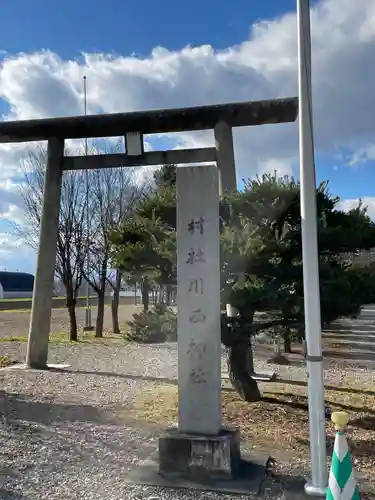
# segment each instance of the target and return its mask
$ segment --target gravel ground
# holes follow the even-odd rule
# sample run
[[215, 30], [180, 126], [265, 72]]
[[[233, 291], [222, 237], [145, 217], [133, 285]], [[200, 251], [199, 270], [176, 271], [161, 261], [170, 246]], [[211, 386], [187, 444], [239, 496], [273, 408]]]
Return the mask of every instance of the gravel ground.
[[[124, 409], [144, 386], [156, 383], [153, 378], [176, 378], [177, 356], [175, 343], [151, 346], [126, 345], [113, 347], [101, 345], [50, 345], [49, 363], [67, 363], [72, 366], [66, 372], [48, 372], [9, 370], [0, 372], [2, 384], [0, 407], [4, 417], [0, 432], [0, 467], [0, 500], [73, 499], [81, 500], [96, 499], [106, 500], [163, 498], [163, 500], [204, 498], [208, 499], [253, 498], [239, 496], [233, 497], [215, 494], [168, 490], [126, 485], [123, 478], [128, 471], [156, 449], [155, 434], [159, 429], [142, 426], [124, 418]], [[2, 353], [23, 362], [26, 349], [26, 343], [9, 342], [1, 344]], [[282, 378], [305, 380], [306, 374], [304, 366], [275, 367]], [[332, 366], [328, 367], [331, 378], [347, 376], [367, 377], [369, 372], [351, 370], [343, 374]], [[262, 498], [282, 498], [280, 488], [273, 486]], [[257, 371], [270, 370], [270, 365], [257, 358]], [[302, 468], [297, 472], [298, 464], [292, 464], [293, 473], [301, 472]]]
[[[167, 490], [126, 485], [123, 479], [124, 474], [155, 450], [155, 428], [138, 426], [136, 422], [126, 422], [124, 408], [145, 385], [149, 387], [153, 382], [144, 378], [174, 378], [176, 374], [176, 345], [111, 347], [100, 345], [51, 345], [49, 361], [53, 363], [69, 363], [72, 367], [66, 372], [49, 372], [10, 370], [1, 371], [2, 385], [0, 404], [3, 421], [0, 431], [0, 462], [1, 466], [0, 485], [0, 498], [5, 500], [68, 499], [86, 500], [99, 498], [103, 500], [163, 498], [167, 499], [199, 499], [199, 493]], [[26, 344], [13, 342], [1, 344], [2, 351], [20, 361], [24, 359]], [[224, 495], [205, 493], [204, 498], [232, 498]]]

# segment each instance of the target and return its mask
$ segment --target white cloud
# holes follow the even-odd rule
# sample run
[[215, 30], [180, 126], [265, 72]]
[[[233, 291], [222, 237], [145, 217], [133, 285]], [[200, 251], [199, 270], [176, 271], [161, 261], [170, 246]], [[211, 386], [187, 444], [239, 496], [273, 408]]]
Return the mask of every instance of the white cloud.
[[[83, 75], [88, 76], [88, 112], [114, 112], [169, 107], [178, 107], [234, 101], [263, 99], [297, 95], [296, 15], [291, 13], [274, 20], [263, 21], [252, 27], [249, 38], [238, 45], [217, 52], [210, 46], [186, 47], [179, 51], [173, 51], [160, 47], [155, 48], [148, 57], [142, 58], [101, 54], [87, 54], [79, 61], [66, 61], [48, 50], [38, 53], [7, 56], [0, 70], [0, 96], [9, 104], [9, 112], [5, 118], [18, 119], [81, 114], [83, 109]], [[336, 160], [340, 147], [351, 152], [351, 162], [373, 158], [375, 120], [373, 109], [375, 81], [375, 68], [373, 61], [375, 50], [375, 4], [373, 0], [327, 0], [316, 4], [312, 12], [313, 90], [316, 145], [317, 151]], [[239, 129], [235, 131], [235, 152], [239, 179], [267, 169], [289, 174], [296, 162], [298, 144], [296, 123]], [[0, 145], [0, 181], [16, 175], [18, 158], [26, 156], [28, 146]], [[176, 147], [199, 146], [213, 144], [212, 132], [171, 135]], [[9, 189], [0, 186], [0, 213], [9, 213], [6, 204], [20, 205], [13, 199], [7, 199]]]
[[22, 240], [20, 238], [16, 238], [11, 236], [7, 233], [1, 233], [0, 231], [0, 254], [10, 254], [21, 247], [23, 244]]
[[11, 223], [18, 225], [22, 225], [23, 226], [25, 220], [24, 217], [24, 210], [21, 204], [8, 204], [6, 211], [3, 212], [2, 217]]
[[[365, 205], [368, 209], [368, 214], [374, 221], [375, 219], [375, 197], [365, 197], [361, 198], [361, 200], [364, 206]], [[352, 198], [348, 199], [345, 199], [340, 202], [339, 207], [341, 209], [345, 211], [348, 211], [358, 206], [359, 200], [359, 198]]]
[[[239, 45], [222, 51], [214, 51], [211, 46], [187, 47], [179, 51], [170, 51], [162, 47], [155, 48], [148, 58], [125, 57], [102, 54], [84, 54], [83, 65], [76, 61], [65, 61], [49, 51], [32, 54], [20, 54], [6, 59], [0, 73], [0, 94], [9, 104], [11, 110], [8, 117], [20, 119], [25, 118], [80, 114], [82, 110], [83, 95], [82, 76], [87, 75], [89, 92], [88, 99], [89, 111], [114, 112], [128, 110], [171, 107], [254, 99], [271, 98], [297, 94], [296, 53], [296, 19], [294, 14], [288, 14], [278, 19], [259, 23], [253, 27], [250, 38]], [[372, 100], [375, 76], [371, 63], [375, 46], [375, 7], [372, 0], [327, 0], [314, 7], [312, 15], [315, 124], [318, 149], [332, 151], [338, 144], [356, 148], [365, 147], [371, 139], [375, 120], [369, 104]], [[236, 146], [239, 168], [245, 169], [250, 161], [253, 168], [271, 158], [290, 159], [296, 157], [297, 137], [295, 124], [267, 126], [236, 131]], [[203, 133], [198, 142], [206, 143], [210, 135]]]
[[0, 232], [0, 269], [3, 270], [15, 271], [16, 270], [32, 272], [35, 264], [35, 255], [31, 248], [24, 244], [21, 239], [4, 232]]
[[373, 144], [368, 146], [360, 148], [353, 152], [351, 156], [349, 161], [349, 165], [354, 167], [363, 165], [364, 164], [369, 161], [371, 161], [375, 160], [375, 144]]
[[270, 159], [260, 163], [258, 173], [261, 175], [269, 173], [273, 174], [274, 172], [278, 177], [287, 176], [293, 176], [293, 171], [291, 163], [287, 161], [283, 161], [279, 159], [275, 158], [274, 159]]

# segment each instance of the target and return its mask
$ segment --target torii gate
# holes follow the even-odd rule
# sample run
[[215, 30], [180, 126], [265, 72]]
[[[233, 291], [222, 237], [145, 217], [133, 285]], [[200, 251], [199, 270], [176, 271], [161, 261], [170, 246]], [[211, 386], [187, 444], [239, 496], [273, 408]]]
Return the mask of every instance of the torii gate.
[[[152, 477], [139, 477], [138, 482], [158, 484], [160, 478], [183, 477], [225, 480], [225, 489], [240, 470], [240, 444], [238, 430], [222, 429], [221, 407], [220, 269], [219, 246], [219, 190], [236, 190], [236, 177], [232, 131], [233, 127], [296, 121], [298, 98], [283, 99], [188, 108], [0, 123], [0, 142], [48, 141], [48, 151], [36, 273], [34, 287], [26, 363], [27, 368], [47, 369], [48, 348], [59, 217], [62, 175], [65, 170], [96, 169], [120, 166], [139, 166], [212, 162], [217, 165], [177, 168], [177, 270], [178, 292], [178, 364], [179, 410], [178, 431], [171, 429], [159, 438], [159, 459]], [[177, 132], [214, 129], [215, 146], [207, 148], [144, 152], [142, 134]], [[126, 153], [64, 157], [64, 139], [125, 136]]]
[[[120, 166], [145, 166], [167, 164], [182, 164], [206, 162], [216, 162], [219, 172], [219, 181], [222, 190], [236, 190], [236, 176], [233, 143], [232, 127], [237, 127], [292, 122], [296, 120], [298, 111], [298, 97], [290, 98], [184, 108], [82, 116], [18, 121], [9, 121], [0, 123], [0, 143], [9, 143], [39, 141], [48, 141], [48, 157], [45, 175], [44, 193], [36, 271], [33, 295], [26, 364], [29, 368], [46, 369], [47, 364], [53, 290], [60, 204], [62, 173], [67, 170], [106, 168]], [[203, 148], [144, 152], [142, 135], [214, 129], [215, 146]], [[64, 156], [64, 144], [66, 139], [101, 138], [124, 135], [127, 153], [80, 156]]]

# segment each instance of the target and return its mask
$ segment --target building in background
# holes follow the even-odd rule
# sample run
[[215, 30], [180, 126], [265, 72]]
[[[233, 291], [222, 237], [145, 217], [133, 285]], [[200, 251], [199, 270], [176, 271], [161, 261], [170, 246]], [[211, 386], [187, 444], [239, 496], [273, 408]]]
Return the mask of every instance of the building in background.
[[[62, 281], [57, 278], [56, 277], [54, 284], [54, 296], [57, 297], [65, 297], [66, 295], [66, 289]], [[87, 293], [87, 289], [86, 280], [83, 278], [80, 286], [77, 293], [77, 298], [80, 297], [86, 297]], [[96, 296], [96, 292], [95, 291], [91, 285], [89, 285], [89, 291], [90, 297], [95, 296]]]
[[[95, 297], [96, 295], [96, 293], [94, 289], [89, 282], [88, 287], [87, 289], [87, 282], [85, 278], [82, 278], [82, 281], [80, 286], [78, 290], [77, 297], [86, 297], [87, 295], [87, 290], [89, 290], [89, 296], [91, 297]], [[65, 287], [62, 295], [65, 296]]]
[[0, 299], [27, 298], [31, 298], [33, 294], [34, 280], [34, 276], [28, 273], [16, 272], [0, 271]]
[[[120, 289], [120, 296], [130, 296], [141, 297], [141, 289], [139, 285], [129, 284], [125, 282], [124, 281]], [[112, 294], [113, 296], [113, 291]]]
[[[132, 283], [129, 284], [126, 279], [126, 277], [124, 277], [121, 284], [120, 291], [120, 297], [135, 297], [139, 299], [142, 297], [140, 285], [139, 283], [136, 285]], [[108, 282], [106, 286], [106, 290], [105, 295], [108, 297], [112, 297], [114, 288], [115, 280], [115, 270], [109, 270], [107, 278]], [[54, 284], [54, 297], [65, 297], [66, 291], [64, 284], [56, 277]], [[87, 285], [86, 280], [82, 277], [82, 282], [78, 290], [77, 294], [77, 298], [82, 297], [86, 297], [87, 291]], [[94, 288], [89, 284], [89, 289], [90, 297], [96, 297], [97, 294]]]

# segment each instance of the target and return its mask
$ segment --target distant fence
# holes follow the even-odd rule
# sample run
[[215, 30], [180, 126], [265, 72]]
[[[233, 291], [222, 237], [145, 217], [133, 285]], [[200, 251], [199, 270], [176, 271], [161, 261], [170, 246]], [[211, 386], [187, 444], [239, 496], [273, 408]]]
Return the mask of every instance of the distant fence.
[[[27, 299], [9, 300], [0, 300], [0, 311], [13, 310], [31, 310], [32, 300], [25, 298]], [[120, 296], [120, 305], [131, 305], [140, 304], [140, 297], [128, 296]], [[58, 297], [59, 298], [53, 298], [52, 305], [52, 309], [60, 309], [66, 307], [66, 299]], [[85, 307], [86, 303], [86, 298], [77, 298], [77, 307]], [[97, 296], [90, 297], [90, 302], [91, 306], [97, 306]], [[108, 305], [111, 303], [112, 297], [108, 296], [106, 298], [106, 304]]]

